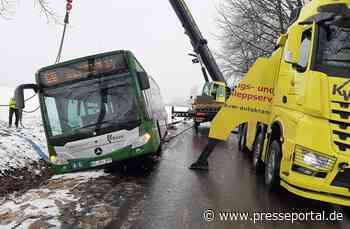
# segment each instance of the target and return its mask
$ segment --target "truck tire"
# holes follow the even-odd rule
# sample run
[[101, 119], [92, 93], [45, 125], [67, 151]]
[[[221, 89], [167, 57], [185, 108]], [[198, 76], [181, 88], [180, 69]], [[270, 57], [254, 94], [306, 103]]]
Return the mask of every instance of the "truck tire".
[[242, 152], [243, 151], [245, 150], [246, 146], [247, 129], [247, 127], [246, 123], [239, 125], [238, 136], [238, 150]]
[[261, 155], [263, 150], [264, 144], [264, 137], [262, 132], [261, 134], [261, 130], [257, 135], [255, 140], [254, 141], [252, 152], [252, 166], [255, 172], [257, 172], [261, 171], [264, 166], [263, 162], [261, 159]]
[[279, 188], [280, 184], [280, 174], [279, 176], [280, 171], [280, 167], [282, 155], [282, 150], [281, 143], [277, 140], [273, 140], [271, 145], [269, 151], [267, 158], [267, 162], [265, 168], [265, 183], [270, 191], [275, 191]]

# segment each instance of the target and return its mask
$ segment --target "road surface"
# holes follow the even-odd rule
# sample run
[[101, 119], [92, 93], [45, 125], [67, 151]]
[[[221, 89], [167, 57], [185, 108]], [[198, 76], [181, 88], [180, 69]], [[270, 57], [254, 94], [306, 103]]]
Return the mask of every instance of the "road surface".
[[[344, 229], [350, 227], [350, 214], [345, 212], [339, 207], [298, 197], [282, 189], [275, 193], [269, 193], [263, 184], [263, 175], [256, 175], [250, 167], [250, 157], [237, 150], [236, 137], [232, 136], [229, 142], [223, 142], [218, 145], [210, 159], [210, 173], [190, 171], [187, 167], [197, 158], [207, 141], [208, 127], [201, 127], [198, 136], [191, 129], [165, 145], [163, 155], [159, 162], [148, 172], [144, 170], [129, 170], [125, 172], [117, 172], [116, 176], [120, 175], [129, 177], [129, 181], [135, 182], [142, 186], [142, 191], [138, 192], [132, 201], [126, 202], [120, 209], [124, 212], [106, 228], [163, 229], [180, 228], [184, 229], [209, 228], [221, 229], [236, 228], [260, 228], [312, 229], [333, 228]], [[258, 222], [254, 224], [251, 220], [221, 221], [219, 215], [220, 211], [247, 212], [251, 218], [254, 212], [287, 213], [320, 213], [324, 211], [326, 215], [334, 212], [342, 214], [344, 220], [335, 222], [314, 222], [310, 221], [296, 222]], [[215, 212], [215, 219], [211, 222], [206, 222], [202, 214], [209, 209]], [[186, 125], [180, 128], [187, 128], [190, 124]]]

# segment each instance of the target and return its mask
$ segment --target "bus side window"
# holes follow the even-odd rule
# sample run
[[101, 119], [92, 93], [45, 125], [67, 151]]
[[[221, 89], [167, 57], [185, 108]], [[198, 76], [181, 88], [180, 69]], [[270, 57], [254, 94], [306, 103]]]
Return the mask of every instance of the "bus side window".
[[149, 118], [153, 117], [151, 115], [151, 108], [150, 99], [147, 92], [148, 92], [148, 90], [144, 90], [143, 92], [142, 90], [142, 94], [145, 102], [146, 107], [145, 108], [146, 116]]
[[[152, 118], [152, 105], [151, 103], [152, 99], [150, 95], [150, 89], [147, 89], [142, 91], [142, 95], [143, 95], [146, 107], [147, 116], [150, 118]], [[135, 67], [135, 69], [137, 73], [141, 72], [145, 72], [145, 71], [136, 58], [132, 58], [134, 59]]]
[[145, 71], [136, 59], [136, 57], [134, 60], [135, 64], [136, 72], [145, 72]]

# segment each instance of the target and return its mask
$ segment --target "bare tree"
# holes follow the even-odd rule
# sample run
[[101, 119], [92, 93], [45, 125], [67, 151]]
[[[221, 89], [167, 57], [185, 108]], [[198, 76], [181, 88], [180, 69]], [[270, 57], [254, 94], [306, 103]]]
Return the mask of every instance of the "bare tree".
[[9, 18], [9, 16], [11, 13], [13, 9], [14, 3], [14, 1], [8, 0], [0, 0], [0, 16], [3, 18]]
[[38, 4], [41, 11], [46, 17], [48, 21], [51, 19], [55, 21], [56, 22], [58, 22], [58, 16], [54, 10], [50, 7], [50, 1], [48, 0], [33, 0], [37, 3], [35, 4]]
[[[58, 16], [54, 10], [50, 7], [50, 0], [33, 0], [34, 3], [40, 10], [45, 16], [48, 21], [54, 20], [52, 21], [58, 22]], [[0, 17], [1, 17], [5, 19], [10, 19], [14, 13], [15, 11], [15, 6], [19, 4], [19, 0], [0, 0]]]
[[225, 76], [227, 78], [234, 76], [239, 77], [245, 74], [258, 57], [269, 56], [273, 51], [277, 40], [281, 33], [285, 33], [289, 23], [289, 16], [291, 11], [296, 7], [302, 5], [301, 0], [226, 0], [218, 7], [219, 15], [217, 21], [220, 31], [219, 39], [221, 43], [221, 47], [217, 54], [219, 60]]

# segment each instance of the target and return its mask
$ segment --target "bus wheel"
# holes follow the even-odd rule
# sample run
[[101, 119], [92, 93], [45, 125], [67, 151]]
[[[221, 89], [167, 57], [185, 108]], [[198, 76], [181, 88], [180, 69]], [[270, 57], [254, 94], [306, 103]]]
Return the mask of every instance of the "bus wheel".
[[279, 176], [282, 151], [280, 142], [276, 140], [274, 140], [271, 145], [269, 151], [267, 161], [267, 163], [265, 167], [265, 183], [270, 191], [274, 191], [278, 189], [279, 188], [280, 180], [280, 176]]
[[157, 150], [155, 154], [155, 155], [160, 157], [162, 152], [162, 138], [160, 126], [158, 120], [157, 122], [157, 128], [159, 136], [159, 145]]
[[247, 130], [247, 126], [244, 122], [244, 124], [239, 125], [238, 136], [238, 147], [239, 151], [243, 151], [245, 149], [246, 143]]
[[257, 136], [254, 142], [252, 153], [252, 165], [253, 169], [257, 172], [261, 170], [263, 167], [263, 163], [261, 159], [261, 155], [263, 150], [264, 140], [264, 138], [263, 133], [260, 132]]
[[160, 140], [162, 140], [162, 136], [160, 126], [158, 120], [156, 123], [159, 136]]

